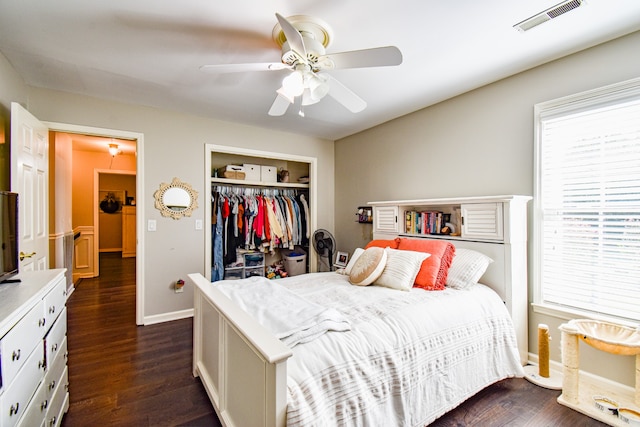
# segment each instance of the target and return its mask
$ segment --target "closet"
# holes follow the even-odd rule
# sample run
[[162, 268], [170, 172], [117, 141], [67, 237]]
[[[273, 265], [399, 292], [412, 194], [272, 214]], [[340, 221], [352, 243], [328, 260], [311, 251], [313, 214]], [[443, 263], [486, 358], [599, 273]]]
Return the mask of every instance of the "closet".
[[[205, 206], [207, 224], [205, 228], [206, 256], [205, 272], [212, 281], [228, 278], [237, 278], [263, 274], [265, 267], [281, 259], [283, 255], [296, 248], [305, 247], [309, 267], [307, 271], [314, 271], [317, 263], [314, 251], [309, 251], [309, 240], [316, 227], [316, 158], [209, 144], [206, 148], [206, 162], [207, 180], [205, 188], [206, 199]], [[239, 177], [232, 174], [227, 179], [220, 171], [235, 169], [236, 166], [243, 166], [246, 173]], [[246, 254], [264, 254], [249, 268], [245, 268], [244, 261]], [[288, 172], [288, 182], [278, 182], [277, 175], [283, 170]], [[258, 209], [262, 209], [265, 214], [257, 216]]]

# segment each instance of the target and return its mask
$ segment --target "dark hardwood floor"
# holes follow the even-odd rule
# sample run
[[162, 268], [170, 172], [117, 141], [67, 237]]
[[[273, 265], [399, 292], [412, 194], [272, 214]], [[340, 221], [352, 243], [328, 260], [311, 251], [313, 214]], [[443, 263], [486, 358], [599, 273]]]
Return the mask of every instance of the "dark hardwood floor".
[[[70, 407], [63, 420], [63, 427], [90, 426], [220, 426], [200, 380], [191, 375], [192, 351], [192, 320], [187, 319], [140, 327], [135, 325], [135, 258], [121, 259], [119, 252], [100, 256], [100, 278], [81, 280], [68, 302], [68, 328]], [[509, 379], [490, 386], [432, 424], [441, 427], [467, 426], [588, 427], [605, 425], [556, 403], [559, 392], [538, 387], [523, 379]]]
[[199, 379], [193, 377], [191, 372], [192, 356], [192, 319], [186, 319], [148, 326], [135, 326], [135, 258], [121, 258], [119, 252], [100, 255], [100, 278], [83, 279], [68, 300], [68, 329], [70, 409], [63, 419], [63, 426], [205, 426], [220, 425]]

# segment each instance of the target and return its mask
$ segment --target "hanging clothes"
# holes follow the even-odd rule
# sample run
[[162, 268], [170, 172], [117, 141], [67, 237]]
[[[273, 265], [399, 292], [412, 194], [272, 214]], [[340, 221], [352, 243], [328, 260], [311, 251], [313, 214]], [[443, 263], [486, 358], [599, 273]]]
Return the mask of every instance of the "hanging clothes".
[[212, 259], [212, 264], [211, 281], [215, 281], [222, 280], [224, 276], [223, 247], [223, 226], [222, 215], [219, 203], [219, 194], [215, 193], [212, 197], [212, 238], [213, 242]]
[[255, 188], [240, 186], [217, 186], [212, 189], [212, 224], [215, 220], [215, 230], [212, 234], [213, 254], [212, 277], [221, 277], [220, 272], [224, 273], [224, 267], [236, 262], [237, 249], [248, 249], [274, 253], [278, 248], [294, 249], [295, 245], [309, 245], [309, 210], [305, 195], [296, 190], [286, 189]]

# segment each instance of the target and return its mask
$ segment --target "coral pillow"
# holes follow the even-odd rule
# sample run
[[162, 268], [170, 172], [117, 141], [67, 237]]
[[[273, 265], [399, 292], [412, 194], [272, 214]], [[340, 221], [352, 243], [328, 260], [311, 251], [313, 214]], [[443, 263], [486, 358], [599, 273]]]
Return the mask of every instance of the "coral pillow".
[[382, 273], [386, 265], [387, 255], [385, 249], [378, 247], [372, 247], [365, 250], [358, 258], [352, 268], [349, 277], [350, 283], [360, 286], [366, 286], [372, 284]]
[[398, 246], [401, 239], [399, 238], [394, 238], [396, 239], [388, 240], [382, 240], [384, 239], [374, 240], [370, 241], [365, 247], [365, 249], [372, 247], [377, 247], [384, 248], [389, 247], [392, 249], [398, 249]]
[[424, 260], [416, 278], [414, 286], [428, 290], [441, 290], [445, 288], [447, 280], [448, 271], [455, 253], [455, 246], [450, 242], [443, 240], [417, 239], [408, 239], [404, 238], [400, 240], [398, 249], [403, 250], [408, 250], [428, 253], [432, 255]]

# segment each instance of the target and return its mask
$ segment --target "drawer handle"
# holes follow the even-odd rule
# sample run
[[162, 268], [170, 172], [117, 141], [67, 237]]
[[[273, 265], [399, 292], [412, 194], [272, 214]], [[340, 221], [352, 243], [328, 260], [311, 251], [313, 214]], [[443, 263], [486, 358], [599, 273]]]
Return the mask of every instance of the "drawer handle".
[[15, 349], [12, 354], [12, 361], [16, 361], [20, 359], [21, 350], [19, 348], [16, 353]]
[[55, 343], [51, 346], [52, 353], [53, 352], [57, 351], [58, 347], [58, 345], [59, 344]]
[[13, 404], [10, 408], [10, 416], [16, 415], [18, 413], [19, 409], [19, 402], [16, 402], [15, 407]]
[[46, 400], [41, 403], [41, 411], [44, 411], [48, 406], [48, 400]]
[[46, 322], [46, 318], [43, 318], [39, 319], [38, 323], [39, 327], [41, 327], [45, 326]]
[[44, 360], [42, 360], [38, 362], [38, 368], [40, 369], [44, 369], [46, 366], [46, 361]]
[[49, 392], [50, 391], [54, 389], [56, 384], [56, 382], [57, 381], [53, 380], [49, 383], [48, 388]]
[[49, 424], [49, 426], [55, 426], [56, 424], [57, 418], [58, 417], [54, 416], [50, 419]]
[[55, 306], [51, 306], [49, 309], [49, 313], [52, 314], [54, 314], [56, 310]]

